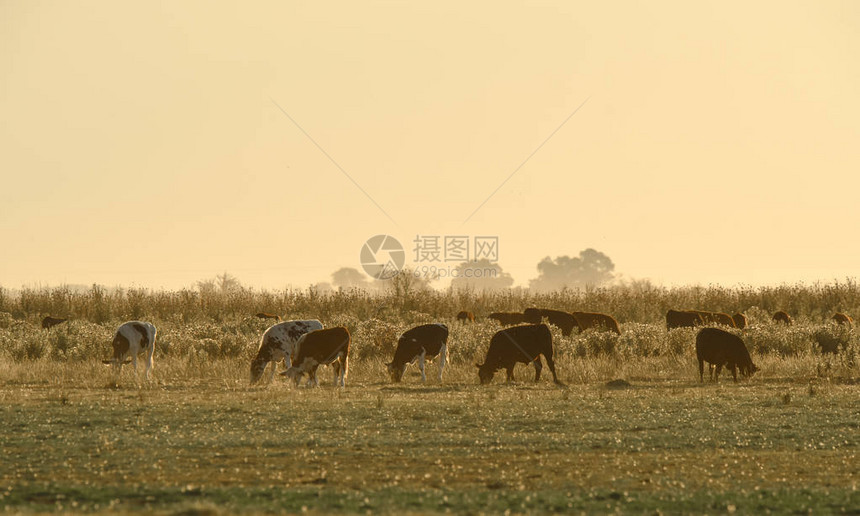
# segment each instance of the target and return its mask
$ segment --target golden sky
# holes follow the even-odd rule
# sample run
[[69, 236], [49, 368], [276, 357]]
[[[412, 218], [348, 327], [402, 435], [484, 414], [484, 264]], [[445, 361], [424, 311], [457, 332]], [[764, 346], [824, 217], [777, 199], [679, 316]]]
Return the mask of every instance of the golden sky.
[[[860, 2], [370, 2], [74, 2], [0, 1], [0, 286], [73, 283], [178, 288], [226, 271], [247, 285], [272, 289], [326, 281], [339, 266], [359, 267], [359, 250], [370, 236], [389, 233], [405, 244], [409, 261], [415, 235], [498, 235], [500, 264], [522, 286], [537, 275], [536, 264], [545, 256], [572, 255], [592, 246], [613, 258], [618, 274], [668, 284], [777, 284], [860, 277], [860, 208]], [[466, 222], [467, 217], [517, 169], [516, 173]], [[346, 171], [393, 221], [352, 183]]]

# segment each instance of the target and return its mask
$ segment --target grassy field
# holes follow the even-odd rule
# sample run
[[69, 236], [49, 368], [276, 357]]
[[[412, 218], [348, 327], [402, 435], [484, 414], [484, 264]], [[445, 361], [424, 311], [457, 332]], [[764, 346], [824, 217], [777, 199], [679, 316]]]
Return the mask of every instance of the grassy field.
[[[691, 329], [666, 330], [658, 312], [664, 305], [732, 311], [729, 301], [747, 294], [727, 291], [700, 292], [714, 307], [687, 291], [636, 295], [628, 289], [534, 299], [508, 293], [489, 296], [421, 293], [407, 299], [350, 292], [328, 296], [251, 294], [204, 299], [180, 293], [148, 293], [98, 298], [99, 291], [67, 296], [60, 290], [0, 299], [0, 403], [0, 507], [11, 513], [140, 512], [170, 514], [289, 513], [597, 513], [860, 513], [860, 371], [857, 332], [826, 323], [830, 309], [857, 306], [853, 291], [796, 290], [795, 326], [775, 326], [762, 306], [742, 305], [752, 324], [742, 335], [761, 371], [748, 381], [699, 384]], [[509, 309], [533, 305], [599, 310], [576, 301], [602, 299], [620, 313], [621, 337], [593, 331], [565, 338], [553, 330], [559, 373], [567, 387], [531, 382], [534, 370], [519, 365], [516, 384], [506, 385], [500, 372], [491, 386], [479, 386], [475, 367], [497, 326], [488, 321], [458, 326], [446, 315], [452, 306]], [[296, 390], [278, 378], [271, 384], [248, 387], [249, 361], [267, 323], [247, 315], [268, 308], [273, 298], [289, 303], [289, 317], [319, 316], [326, 326], [345, 324], [353, 335], [353, 357], [346, 389], [333, 389], [329, 370], [320, 371], [321, 388]], [[383, 364], [393, 350], [395, 336], [415, 323], [444, 320], [451, 326], [451, 362], [440, 385], [431, 366], [425, 386], [412, 367], [401, 385], [387, 382]], [[127, 366], [117, 386], [99, 360], [108, 356], [110, 338], [119, 323], [128, 318], [151, 320], [160, 328], [152, 381], [141, 381]], [[40, 302], [66, 305], [72, 320], [51, 330], [39, 329]], [[753, 293], [769, 306], [788, 306], [775, 292]], [[623, 378], [630, 385], [613, 388], [606, 382]], [[824, 344], [837, 347], [839, 354], [821, 354]]]

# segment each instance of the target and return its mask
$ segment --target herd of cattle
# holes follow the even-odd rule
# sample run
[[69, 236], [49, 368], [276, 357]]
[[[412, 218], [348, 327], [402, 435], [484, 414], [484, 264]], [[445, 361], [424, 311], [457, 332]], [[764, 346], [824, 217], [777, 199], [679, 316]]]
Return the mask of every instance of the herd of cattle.
[[[541, 356], [545, 359], [556, 384], [561, 384], [555, 367], [552, 337], [548, 324], [558, 327], [566, 337], [575, 329], [580, 331], [595, 329], [621, 333], [617, 322], [611, 315], [588, 312], [567, 312], [548, 309], [528, 308], [521, 312], [493, 312], [486, 317], [510, 328], [499, 330], [491, 339], [483, 364], [477, 364], [480, 384], [490, 383], [496, 371], [505, 369], [509, 383], [514, 380], [513, 371], [516, 363], [533, 364], [535, 371], [535, 381], [539, 381], [543, 366]], [[351, 336], [345, 327], [324, 328], [319, 320], [302, 320], [282, 321], [279, 316], [262, 312], [256, 317], [278, 321], [264, 332], [257, 353], [250, 365], [250, 381], [252, 385], [260, 381], [267, 367], [271, 364], [269, 381], [273, 380], [279, 362], [283, 362], [289, 366], [281, 373], [298, 385], [305, 374], [309, 385], [318, 385], [316, 374], [319, 365], [329, 365], [333, 368], [335, 386], [344, 386], [348, 373]], [[735, 334], [709, 325], [713, 324], [742, 329], [748, 324], [743, 313], [730, 314], [695, 310], [668, 310], [666, 318], [666, 328], [702, 327], [697, 334], [695, 344], [701, 382], [704, 382], [704, 363], [709, 362], [709, 376], [716, 382], [722, 368], [727, 367], [737, 382], [737, 371], [747, 377], [760, 369], [753, 363], [743, 340]], [[422, 381], [426, 383], [425, 362], [438, 357], [438, 380], [441, 381], [447, 358], [448, 327], [440, 322], [414, 327], [399, 336], [392, 361], [386, 364], [391, 381], [400, 382], [408, 364], [418, 364]], [[112, 341], [113, 355], [103, 363], [112, 365], [117, 376], [123, 364], [132, 363], [136, 372], [138, 356], [143, 352], [146, 367], [145, 378], [150, 378], [157, 330], [152, 323], [130, 320], [119, 327]], [[792, 318], [783, 310], [773, 314], [772, 321], [792, 325]], [[852, 326], [853, 318], [843, 313], [837, 313], [830, 319], [839, 324]], [[475, 322], [474, 313], [462, 310], [455, 318], [462, 323]], [[50, 317], [43, 318], [42, 327], [48, 329], [67, 320]]]

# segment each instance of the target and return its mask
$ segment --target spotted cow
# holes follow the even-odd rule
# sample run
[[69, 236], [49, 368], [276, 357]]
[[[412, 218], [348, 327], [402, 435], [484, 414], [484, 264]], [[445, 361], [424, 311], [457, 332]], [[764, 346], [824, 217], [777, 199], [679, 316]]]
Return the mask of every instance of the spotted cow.
[[153, 364], [153, 357], [157, 331], [155, 326], [149, 322], [131, 321], [121, 325], [116, 332], [112, 342], [113, 354], [111, 359], [103, 360], [104, 364], [111, 365], [117, 377], [124, 363], [128, 363], [127, 359], [130, 358], [136, 373], [137, 369], [137, 357], [141, 352], [145, 352], [145, 361], [146, 367], [144, 376], [148, 380]]
[[293, 353], [295, 345], [302, 336], [310, 331], [323, 329], [322, 323], [317, 320], [294, 320], [278, 323], [268, 328], [264, 333], [261, 339], [258, 351], [250, 366], [250, 384], [255, 384], [260, 380], [267, 366], [271, 361], [272, 365], [269, 381], [274, 377], [278, 362], [290, 358]]
[[393, 382], [400, 382], [408, 364], [418, 363], [423, 383], [426, 382], [425, 365], [425, 360], [440, 356], [439, 364], [438, 379], [440, 383], [447, 359], [447, 341], [449, 332], [447, 326], [437, 323], [418, 326], [403, 333], [399, 338], [392, 362], [386, 364], [388, 372]]

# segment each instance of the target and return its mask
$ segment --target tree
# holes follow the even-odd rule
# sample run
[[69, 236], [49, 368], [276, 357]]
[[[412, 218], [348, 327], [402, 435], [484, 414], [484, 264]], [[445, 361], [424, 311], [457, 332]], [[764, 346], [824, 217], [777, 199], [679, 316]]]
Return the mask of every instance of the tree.
[[588, 248], [580, 252], [578, 257], [560, 256], [553, 260], [547, 257], [540, 261], [537, 266], [539, 273], [538, 277], [530, 281], [530, 289], [537, 291], [548, 291], [555, 290], [565, 287], [573, 288], [591, 286], [598, 286], [614, 279], [613, 271], [615, 266], [608, 256], [592, 248]]
[[514, 281], [511, 275], [502, 271], [501, 266], [486, 259], [476, 261], [464, 262], [457, 266], [452, 272], [451, 289], [493, 290], [510, 288]]
[[369, 287], [366, 276], [356, 269], [355, 268], [343, 267], [332, 273], [332, 285], [337, 288], [343, 288], [345, 289], [357, 287], [361, 288], [365, 288]]

